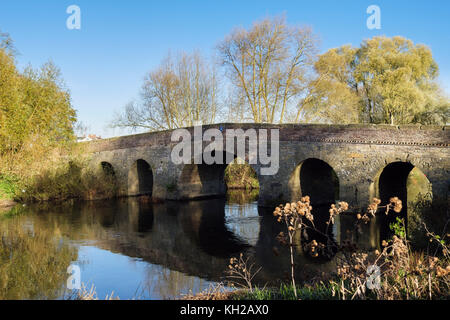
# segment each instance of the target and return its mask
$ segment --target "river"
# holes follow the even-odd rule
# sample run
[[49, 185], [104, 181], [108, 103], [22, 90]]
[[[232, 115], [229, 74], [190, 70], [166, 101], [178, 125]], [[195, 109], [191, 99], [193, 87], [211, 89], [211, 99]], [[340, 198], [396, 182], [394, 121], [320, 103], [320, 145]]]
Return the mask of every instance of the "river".
[[[81, 283], [89, 289], [94, 285], [98, 297], [102, 299], [111, 294], [122, 299], [175, 299], [190, 293], [197, 293], [227, 280], [226, 273], [230, 259], [242, 253], [255, 265], [254, 269], [262, 267], [254, 282], [259, 285], [277, 285], [288, 279], [289, 264], [288, 249], [279, 245], [276, 236], [284, 227], [272, 216], [272, 210], [258, 207], [256, 194], [235, 190], [224, 199], [215, 199], [179, 202], [150, 203], [144, 198], [127, 198], [87, 202], [69, 201], [57, 204], [53, 203], [17, 207], [0, 218], [0, 299], [65, 299], [75, 292], [67, 288], [68, 270], [69, 265], [79, 267]], [[299, 281], [335, 271], [334, 262], [310, 257], [299, 249], [295, 256]], [[338, 244], [353, 226], [355, 219], [354, 215], [346, 215], [338, 218], [331, 231]], [[373, 226], [367, 226], [357, 237], [357, 241], [366, 245], [374, 245], [373, 238], [376, 231]]]

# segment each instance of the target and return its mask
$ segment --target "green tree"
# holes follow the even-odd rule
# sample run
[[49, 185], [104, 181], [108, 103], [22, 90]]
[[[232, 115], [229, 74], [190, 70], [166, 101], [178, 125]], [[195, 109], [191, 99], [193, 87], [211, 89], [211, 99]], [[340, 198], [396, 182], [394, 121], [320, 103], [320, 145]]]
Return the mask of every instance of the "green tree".
[[25, 115], [23, 125], [24, 137], [36, 136], [37, 139], [46, 138], [51, 142], [58, 142], [70, 140], [74, 139], [73, 129], [76, 119], [76, 113], [71, 104], [70, 92], [66, 89], [59, 70], [51, 61], [42, 66], [39, 70], [34, 70], [30, 67], [26, 68], [23, 74], [22, 81], [23, 99], [22, 104]]
[[[448, 104], [448, 100], [442, 94], [436, 82], [438, 74], [438, 67], [432, 56], [431, 50], [424, 45], [420, 44], [415, 45], [412, 41], [399, 36], [390, 38], [382, 36], [378, 36], [363, 42], [359, 48], [354, 48], [348, 45], [332, 49], [321, 55], [315, 65], [317, 76], [313, 83], [313, 102], [307, 106], [306, 115], [312, 118], [319, 116], [330, 122], [341, 122], [341, 118], [345, 115], [360, 122], [377, 123], [400, 124], [415, 122], [423, 122], [445, 123], [449, 112], [444, 110]], [[435, 113], [440, 113], [438, 117], [430, 116]]]
[[0, 49], [0, 153], [20, 151], [25, 141], [41, 143], [45, 142], [56, 143], [73, 139], [73, 126], [76, 114], [71, 105], [70, 95], [63, 82], [58, 68], [51, 62], [45, 64], [37, 71], [28, 66], [22, 74], [17, 70], [13, 55], [4, 49]]
[[14, 147], [18, 130], [14, 123], [14, 118], [20, 109], [22, 95], [20, 89], [20, 83], [21, 81], [20, 76], [15, 66], [15, 62], [13, 56], [7, 53], [4, 49], [0, 49], [0, 152], [10, 149]]

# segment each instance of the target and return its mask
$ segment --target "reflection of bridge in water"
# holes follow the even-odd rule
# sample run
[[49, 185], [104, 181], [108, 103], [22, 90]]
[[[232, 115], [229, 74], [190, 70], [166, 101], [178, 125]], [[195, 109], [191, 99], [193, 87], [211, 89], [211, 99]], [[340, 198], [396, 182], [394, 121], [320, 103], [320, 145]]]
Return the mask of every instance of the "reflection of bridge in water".
[[[234, 137], [237, 129], [248, 130], [257, 134], [272, 152], [272, 141], [258, 130], [279, 130], [279, 143], [274, 143], [279, 149], [279, 170], [273, 175], [262, 174], [262, 170], [267, 164], [258, 162], [249, 164], [254, 170], [259, 183], [258, 205], [274, 208], [278, 203], [297, 201], [301, 196], [310, 195], [313, 207], [326, 206], [340, 200], [348, 202], [352, 210], [363, 211], [374, 197], [380, 198], [383, 204], [388, 204], [390, 197], [398, 196], [404, 204], [399, 217], [405, 218], [409, 234], [420, 233], [420, 223], [407, 223], [422, 220], [429, 225], [437, 225], [435, 232], [440, 232], [445, 223], [445, 211], [429, 210], [430, 203], [436, 206], [447, 205], [449, 200], [450, 180], [450, 155], [448, 151], [450, 135], [449, 126], [438, 127], [430, 126], [339, 125], [216, 124], [203, 127], [201, 130], [214, 129]], [[224, 179], [225, 164], [176, 164], [171, 160], [173, 148], [178, 145], [179, 140], [172, 141], [172, 130], [94, 141], [88, 145], [92, 169], [111, 175], [116, 183], [118, 194], [122, 196], [146, 195], [156, 200], [188, 200], [224, 196], [227, 191]], [[223, 154], [249, 161], [250, 157], [248, 142], [245, 147], [245, 155], [239, 155], [234, 140], [245, 139], [244, 134], [237, 138], [227, 139], [214, 150], [214, 154]], [[383, 238], [389, 236], [388, 224], [396, 220], [394, 214], [384, 218]], [[195, 128], [188, 128], [191, 141]], [[203, 147], [209, 146], [210, 141], [203, 141]], [[195, 144], [188, 139], [187, 144]]]
[[[282, 229], [271, 214], [265, 214], [254, 202], [249, 217], [240, 217], [247, 219], [247, 227], [243, 229], [234, 229], [236, 216], [227, 214], [226, 210], [236, 211], [222, 199], [182, 202], [167, 202], [163, 204], [148, 204], [137, 198], [76, 204], [67, 208], [60, 208], [63, 214], [54, 210], [55, 214], [34, 215], [35, 223], [58, 228], [60, 232], [71, 239], [93, 241], [95, 246], [117, 253], [136, 258], [190, 275], [213, 281], [220, 281], [224, 279], [230, 257], [236, 256], [241, 252], [252, 255], [256, 265], [263, 267], [257, 281], [262, 284], [275, 282], [279, 279], [284, 280], [289, 268], [287, 250], [280, 248], [275, 238]], [[299, 279], [305, 279], [322, 271], [329, 272], [334, 269], [332, 263], [318, 263], [312, 258], [307, 257], [298, 249], [296, 260]], [[278, 247], [280, 255], [274, 255], [274, 247]], [[340, 226], [344, 227], [345, 223], [340, 222]], [[338, 239], [342, 233], [338, 230]], [[226, 222], [231, 219], [232, 223]]]

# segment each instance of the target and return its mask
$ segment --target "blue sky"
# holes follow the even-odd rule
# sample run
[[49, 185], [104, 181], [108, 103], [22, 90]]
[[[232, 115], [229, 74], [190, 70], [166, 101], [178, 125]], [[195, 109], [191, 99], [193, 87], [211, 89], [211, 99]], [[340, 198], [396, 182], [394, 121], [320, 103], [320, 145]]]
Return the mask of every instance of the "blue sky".
[[[435, 59], [440, 67], [440, 83], [450, 93], [450, 1], [413, 1], [347, 0], [339, 1], [267, 0], [154, 1], [50, 0], [30, 1], [18, 0], [12, 1], [2, 0], [0, 12], [0, 30], [10, 33], [20, 54], [17, 58], [21, 68], [31, 63], [35, 68], [50, 59], [60, 67], [67, 85], [71, 91], [73, 104], [81, 121], [89, 127], [91, 132], [106, 137], [128, 133], [122, 130], [108, 128], [114, 112], [120, 110], [127, 102], [138, 97], [144, 75], [157, 66], [169, 50], [173, 52], [198, 49], [206, 55], [212, 54], [216, 45], [236, 26], [248, 27], [256, 20], [269, 16], [284, 14], [290, 24], [310, 25], [321, 40], [320, 52], [345, 44], [359, 45], [362, 40], [378, 35], [394, 36], [401, 35], [411, 39], [416, 43], [423, 43], [431, 47]], [[73, 3], [81, 8], [81, 30], [69, 30], [66, 26], [67, 15], [66, 8]], [[374, 4], [381, 8], [381, 30], [370, 30], [366, 27], [367, 7]]]

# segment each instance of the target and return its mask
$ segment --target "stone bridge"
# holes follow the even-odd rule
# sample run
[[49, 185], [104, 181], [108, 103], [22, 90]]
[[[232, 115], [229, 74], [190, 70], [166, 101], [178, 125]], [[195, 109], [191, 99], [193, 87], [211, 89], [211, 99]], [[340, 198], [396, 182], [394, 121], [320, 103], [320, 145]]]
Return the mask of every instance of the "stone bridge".
[[[450, 126], [429, 126], [407, 125], [403, 126], [375, 125], [257, 124], [234, 124], [224, 123], [201, 127], [204, 133], [206, 129], [218, 129], [225, 135], [235, 129], [254, 129], [259, 139], [267, 142], [269, 153], [274, 151], [271, 138], [271, 129], [279, 129], [279, 169], [274, 175], [262, 175], [262, 169], [268, 166], [259, 160], [251, 164], [258, 177], [260, 186], [259, 201], [260, 206], [270, 206], [297, 199], [302, 195], [310, 195], [313, 203], [320, 204], [342, 200], [357, 208], [366, 207], [369, 200], [376, 195], [386, 202], [391, 196], [398, 196], [404, 200], [423, 194], [433, 198], [448, 201], [450, 182]], [[175, 200], [194, 199], [224, 195], [227, 189], [223, 179], [226, 165], [216, 164], [176, 164], [171, 159], [172, 148], [181, 140], [172, 141], [173, 130], [169, 130], [94, 141], [88, 143], [92, 167], [115, 173], [121, 196], [151, 195], [154, 200]], [[226, 139], [216, 151], [226, 153]], [[245, 160], [249, 162], [249, 147], [246, 143]], [[187, 128], [193, 141], [195, 128]], [[235, 157], [239, 154], [235, 146], [231, 156]], [[268, 137], [262, 134], [262, 129], [268, 129]], [[210, 143], [203, 141], [203, 148]]]

